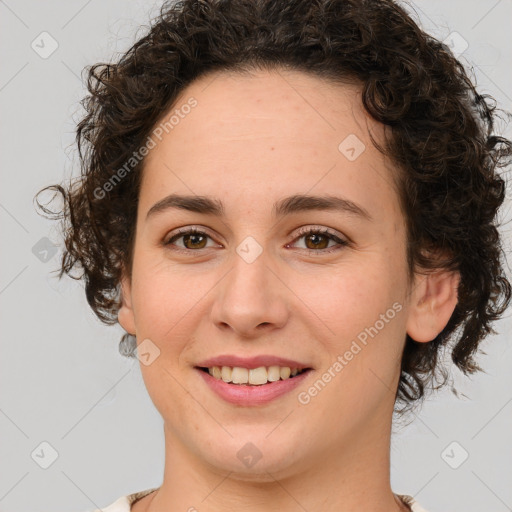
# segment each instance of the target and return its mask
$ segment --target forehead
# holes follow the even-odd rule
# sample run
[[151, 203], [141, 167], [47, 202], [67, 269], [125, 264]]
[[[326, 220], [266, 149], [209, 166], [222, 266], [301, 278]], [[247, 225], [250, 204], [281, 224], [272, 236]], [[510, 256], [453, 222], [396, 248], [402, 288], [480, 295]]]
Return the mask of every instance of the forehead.
[[235, 199], [243, 195], [248, 205], [261, 200], [271, 205], [279, 198], [293, 194], [320, 193], [339, 194], [361, 203], [378, 215], [384, 209], [397, 211], [397, 199], [390, 166], [383, 155], [375, 149], [369, 136], [369, 130], [377, 141], [382, 137], [383, 128], [366, 114], [361, 104], [359, 87], [355, 85], [339, 85], [301, 72], [282, 71], [257, 71], [245, 74], [223, 72], [207, 75], [194, 82], [183, 91], [171, 109], [154, 127], [156, 145], [147, 156], [143, 173], [140, 207], [147, 211], [153, 203], [170, 193], [207, 195]]

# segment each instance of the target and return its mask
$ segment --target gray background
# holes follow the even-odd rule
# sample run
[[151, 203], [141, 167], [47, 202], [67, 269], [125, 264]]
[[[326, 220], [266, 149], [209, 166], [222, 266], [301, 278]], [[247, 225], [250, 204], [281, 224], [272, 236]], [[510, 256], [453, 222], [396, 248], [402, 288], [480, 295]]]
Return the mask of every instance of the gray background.
[[[125, 50], [142, 32], [137, 28], [157, 12], [159, 4], [149, 0], [29, 1], [0, 1], [0, 49], [1, 167], [0, 222], [3, 239], [0, 272], [0, 302], [2, 321], [0, 372], [0, 511], [85, 511], [110, 504], [119, 496], [161, 484], [164, 462], [162, 420], [149, 399], [140, 374], [139, 361], [120, 357], [117, 347], [122, 328], [102, 326], [89, 309], [80, 283], [65, 277], [60, 283], [50, 272], [56, 269], [62, 250], [48, 242], [61, 243], [56, 226], [35, 213], [32, 196], [45, 185], [61, 182], [77, 171], [73, 129], [81, 111], [78, 103], [85, 91], [79, 75], [86, 64], [110, 60], [112, 53]], [[512, 352], [509, 340], [510, 313], [495, 326], [499, 333], [482, 345], [487, 354], [478, 359], [487, 371], [468, 379], [453, 371], [454, 384], [467, 398], [458, 399], [446, 388], [426, 403], [412, 424], [401, 429], [396, 426], [392, 447], [392, 485], [395, 492], [411, 494], [430, 512], [512, 511]], [[463, 62], [474, 72], [481, 91], [494, 95], [503, 109], [512, 110], [511, 1], [419, 0], [412, 4], [423, 27], [441, 40], [449, 37]], [[502, 210], [506, 251], [511, 248], [510, 200]], [[503, 122], [498, 129], [511, 138], [511, 131]], [[43, 54], [51, 50], [55, 40], [59, 47], [49, 56]]]

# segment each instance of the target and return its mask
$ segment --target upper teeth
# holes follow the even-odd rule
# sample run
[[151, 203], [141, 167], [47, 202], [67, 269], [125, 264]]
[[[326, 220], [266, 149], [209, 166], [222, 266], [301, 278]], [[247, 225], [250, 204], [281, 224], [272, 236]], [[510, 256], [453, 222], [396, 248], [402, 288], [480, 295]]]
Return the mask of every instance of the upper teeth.
[[232, 382], [236, 384], [247, 384], [260, 385], [279, 380], [280, 379], [285, 380], [298, 374], [299, 370], [295, 368], [275, 366], [265, 367], [264, 366], [253, 369], [249, 369], [240, 367], [215, 366], [208, 369], [209, 374], [218, 379], [221, 379], [225, 382]]

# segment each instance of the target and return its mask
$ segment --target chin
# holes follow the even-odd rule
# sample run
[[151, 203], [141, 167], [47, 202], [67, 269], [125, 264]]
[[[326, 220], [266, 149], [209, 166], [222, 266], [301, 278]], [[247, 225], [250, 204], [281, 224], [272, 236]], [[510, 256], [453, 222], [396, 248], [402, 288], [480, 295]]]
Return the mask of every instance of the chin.
[[227, 427], [233, 436], [225, 435], [222, 444], [218, 436], [206, 445], [202, 445], [197, 454], [210, 466], [220, 473], [230, 473], [230, 478], [243, 481], [264, 482], [274, 482], [277, 475], [283, 478], [297, 473], [297, 468], [302, 467], [296, 463], [302, 460], [300, 449], [303, 443], [298, 438], [295, 442], [289, 437], [276, 432], [269, 434], [276, 426], [274, 422], [270, 429], [252, 430], [252, 435], [237, 433]]

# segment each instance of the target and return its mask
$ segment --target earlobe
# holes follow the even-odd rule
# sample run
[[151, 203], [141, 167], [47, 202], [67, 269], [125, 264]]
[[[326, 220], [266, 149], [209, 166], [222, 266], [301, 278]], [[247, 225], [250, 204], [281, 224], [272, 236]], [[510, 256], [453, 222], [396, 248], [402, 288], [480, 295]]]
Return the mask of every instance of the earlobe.
[[133, 311], [131, 295], [131, 285], [130, 278], [124, 275], [121, 280], [121, 306], [118, 312], [118, 322], [128, 334], [136, 335], [134, 312]]
[[439, 270], [423, 276], [412, 291], [407, 322], [407, 334], [414, 340], [418, 342], [430, 342], [444, 329], [453, 313], [458, 301], [458, 287], [460, 280], [460, 273], [452, 271]]

